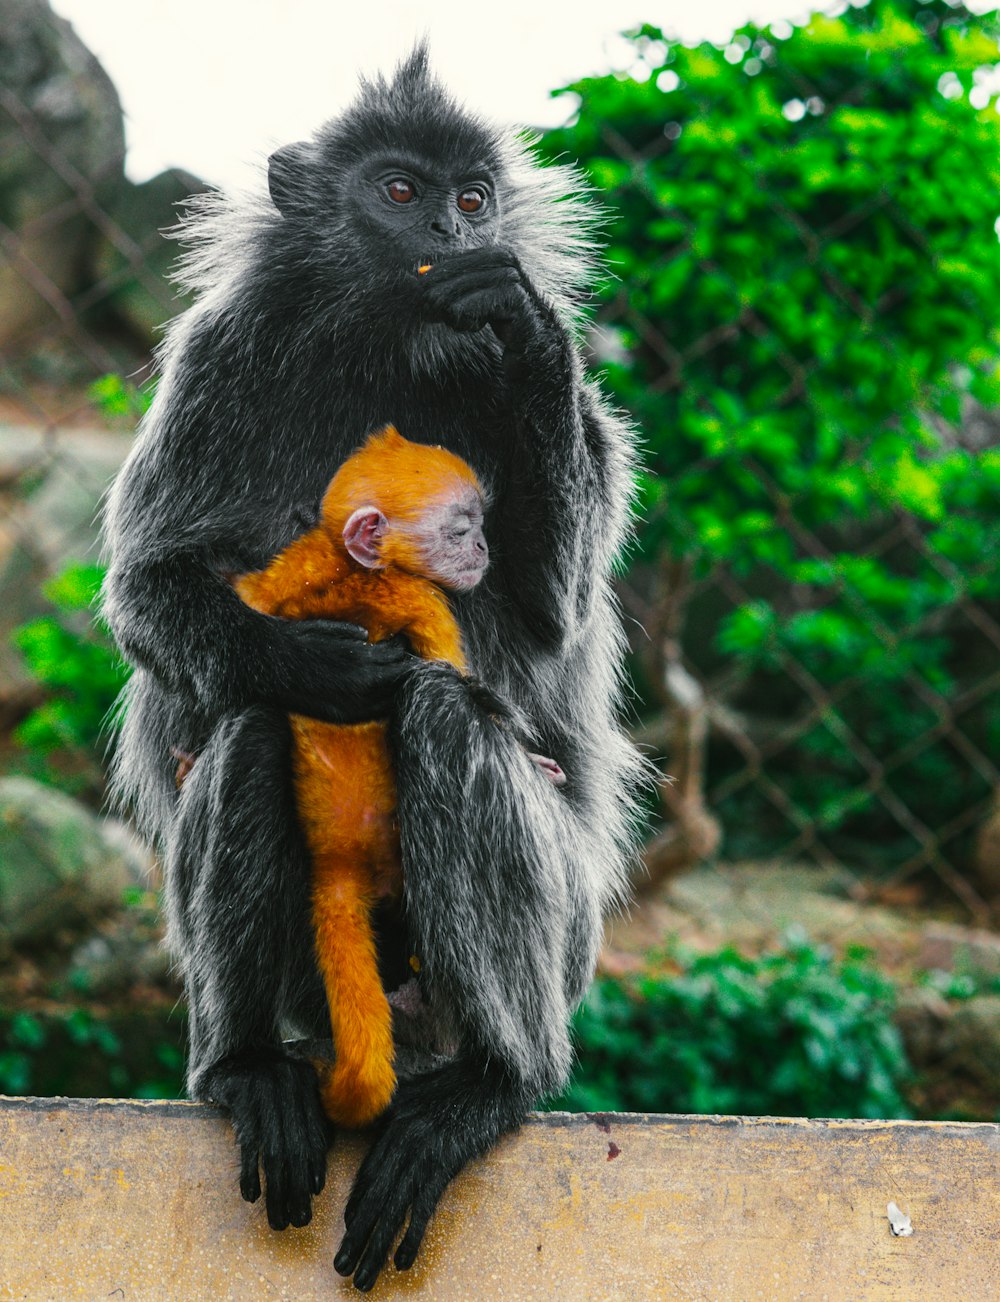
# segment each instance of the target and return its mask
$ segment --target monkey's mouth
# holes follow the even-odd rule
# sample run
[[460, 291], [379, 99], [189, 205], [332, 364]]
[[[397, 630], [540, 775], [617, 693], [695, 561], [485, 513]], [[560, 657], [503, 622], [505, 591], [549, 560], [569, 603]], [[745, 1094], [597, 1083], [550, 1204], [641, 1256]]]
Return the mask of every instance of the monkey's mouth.
[[487, 564], [483, 566], [463, 571], [456, 575], [453, 582], [453, 587], [459, 591], [467, 591], [477, 586], [487, 570]]

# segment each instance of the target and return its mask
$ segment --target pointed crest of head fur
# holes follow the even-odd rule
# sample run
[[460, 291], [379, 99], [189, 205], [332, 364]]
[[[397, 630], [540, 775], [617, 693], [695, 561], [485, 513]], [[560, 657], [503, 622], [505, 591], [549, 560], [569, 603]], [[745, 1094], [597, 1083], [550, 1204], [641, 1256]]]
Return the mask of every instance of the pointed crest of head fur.
[[317, 137], [322, 154], [336, 168], [380, 150], [389, 151], [402, 146], [443, 166], [484, 166], [494, 171], [501, 166], [500, 149], [502, 133], [491, 123], [464, 108], [431, 71], [427, 46], [421, 42], [396, 68], [391, 78], [381, 73], [370, 79], [362, 76], [357, 97], [339, 118], [333, 119], [320, 128]]
[[421, 39], [409, 54], [398, 63], [390, 79], [380, 72], [372, 79], [361, 77], [361, 96], [370, 97], [378, 102], [387, 103], [400, 110], [410, 109], [423, 102], [429, 94], [436, 94], [446, 99], [450, 99], [443, 85], [433, 76], [430, 66], [429, 48], [426, 39]]

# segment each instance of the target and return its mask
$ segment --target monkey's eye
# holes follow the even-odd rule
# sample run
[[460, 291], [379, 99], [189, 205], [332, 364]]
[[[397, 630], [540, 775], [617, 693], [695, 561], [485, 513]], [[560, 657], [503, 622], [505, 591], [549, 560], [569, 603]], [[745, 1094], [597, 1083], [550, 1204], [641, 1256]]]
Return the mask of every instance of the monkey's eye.
[[471, 188], [460, 193], [457, 199], [457, 204], [461, 211], [468, 213], [474, 213], [481, 209], [485, 201], [485, 196], [481, 190]]
[[386, 190], [389, 196], [394, 202], [402, 204], [409, 203], [415, 196], [415, 190], [412, 183], [402, 178], [396, 178], [387, 183]]

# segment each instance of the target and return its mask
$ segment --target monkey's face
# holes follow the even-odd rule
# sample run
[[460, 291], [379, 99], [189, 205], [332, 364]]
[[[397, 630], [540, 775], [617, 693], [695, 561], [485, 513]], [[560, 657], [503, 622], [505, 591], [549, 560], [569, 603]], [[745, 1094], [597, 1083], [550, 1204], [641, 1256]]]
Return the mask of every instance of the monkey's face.
[[460, 489], [443, 496], [430, 504], [413, 526], [403, 532], [398, 544], [398, 565], [413, 572], [420, 573], [453, 591], [466, 591], [475, 587], [485, 574], [489, 561], [489, 553], [483, 530], [484, 510], [482, 496], [469, 485], [462, 485]]
[[424, 260], [430, 261], [454, 251], [493, 244], [499, 235], [501, 213], [498, 189], [492, 172], [481, 162], [471, 159], [447, 164], [429, 155], [400, 149], [372, 155], [357, 165], [346, 191], [373, 255], [383, 258], [388, 254], [403, 267], [410, 268]]

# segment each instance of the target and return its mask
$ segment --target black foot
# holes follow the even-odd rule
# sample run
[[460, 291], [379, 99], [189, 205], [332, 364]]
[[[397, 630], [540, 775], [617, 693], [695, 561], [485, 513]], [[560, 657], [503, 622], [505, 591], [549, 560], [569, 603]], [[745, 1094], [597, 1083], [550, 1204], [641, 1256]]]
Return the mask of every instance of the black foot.
[[469, 1160], [486, 1152], [502, 1134], [518, 1126], [532, 1103], [522, 1085], [501, 1068], [459, 1061], [399, 1084], [387, 1118], [359, 1170], [344, 1215], [347, 1230], [333, 1265], [339, 1274], [352, 1277], [355, 1287], [364, 1292], [372, 1288], [393, 1242], [409, 1213], [409, 1225], [393, 1258], [396, 1269], [405, 1270], [413, 1264], [428, 1223], [447, 1184]]
[[274, 1051], [262, 1051], [256, 1055], [221, 1061], [209, 1070], [198, 1092], [229, 1109], [241, 1154], [240, 1190], [244, 1199], [254, 1203], [261, 1195], [261, 1166], [265, 1182], [265, 1198], [269, 1225], [276, 1230], [307, 1225], [311, 1219], [311, 1197], [321, 1192], [325, 1184], [327, 1152], [332, 1138], [332, 1128], [322, 1109], [315, 1070], [309, 1063], [293, 1059]]

